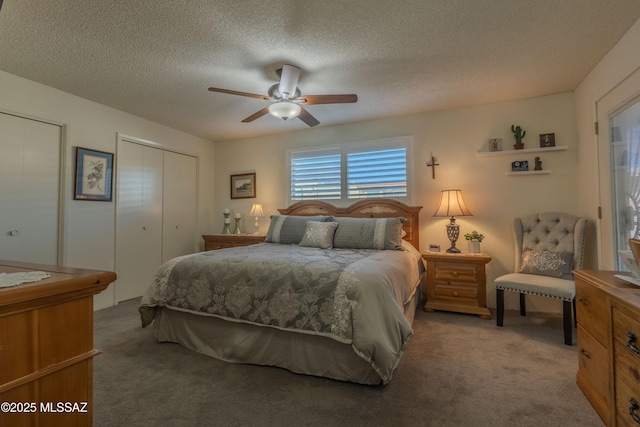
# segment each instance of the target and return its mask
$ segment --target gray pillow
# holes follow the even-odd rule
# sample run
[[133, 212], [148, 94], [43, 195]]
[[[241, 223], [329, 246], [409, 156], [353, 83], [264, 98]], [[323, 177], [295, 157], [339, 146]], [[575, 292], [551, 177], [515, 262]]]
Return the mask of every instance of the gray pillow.
[[361, 218], [333, 217], [331, 220], [339, 224], [334, 237], [334, 248], [375, 249], [385, 249], [402, 250], [402, 226], [405, 221], [405, 218]]
[[570, 252], [565, 252], [541, 251], [526, 250], [523, 254], [519, 273], [542, 275], [560, 278], [571, 279], [573, 256]]
[[306, 224], [306, 229], [302, 239], [299, 245], [305, 247], [314, 247], [324, 249], [332, 249], [334, 236], [338, 223], [334, 222], [328, 222], [308, 221]]
[[331, 217], [322, 215], [314, 216], [298, 216], [276, 215], [271, 215], [271, 221], [265, 241], [270, 243], [293, 244], [299, 244], [306, 230], [306, 223], [309, 221], [313, 221], [326, 222]]

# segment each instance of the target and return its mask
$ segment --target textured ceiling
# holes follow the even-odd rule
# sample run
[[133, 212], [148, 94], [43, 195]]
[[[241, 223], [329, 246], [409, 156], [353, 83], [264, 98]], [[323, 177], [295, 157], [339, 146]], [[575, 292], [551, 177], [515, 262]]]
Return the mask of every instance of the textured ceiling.
[[209, 92], [210, 86], [261, 94], [278, 81], [275, 71], [285, 62], [302, 68], [299, 87], [303, 95], [354, 93], [359, 96], [358, 104], [310, 105], [307, 110], [321, 122], [320, 126], [550, 94], [573, 90], [640, 16], [640, 0], [631, 0], [229, 0], [4, 0], [0, 14], [0, 69], [210, 140], [223, 140], [308, 128], [301, 120], [281, 121], [268, 115], [248, 124], [239, 121], [268, 105], [268, 101]]

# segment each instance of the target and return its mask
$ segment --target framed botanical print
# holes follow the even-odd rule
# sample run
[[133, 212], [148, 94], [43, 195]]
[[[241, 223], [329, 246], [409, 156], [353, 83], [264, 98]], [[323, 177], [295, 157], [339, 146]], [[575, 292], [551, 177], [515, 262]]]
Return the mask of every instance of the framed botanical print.
[[230, 180], [230, 191], [231, 199], [250, 198], [256, 198], [256, 173], [247, 173], [245, 174], [231, 175]]
[[112, 201], [113, 163], [114, 154], [106, 152], [79, 147], [76, 147], [76, 163], [74, 200], [108, 201]]

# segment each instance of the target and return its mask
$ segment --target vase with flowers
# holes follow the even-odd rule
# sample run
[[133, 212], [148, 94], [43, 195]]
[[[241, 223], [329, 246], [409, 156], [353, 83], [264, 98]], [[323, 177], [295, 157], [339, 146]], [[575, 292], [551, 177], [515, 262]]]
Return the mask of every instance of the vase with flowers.
[[468, 243], [468, 253], [481, 253], [480, 247], [480, 243], [484, 239], [484, 235], [474, 230], [470, 233], [466, 233], [464, 236]]

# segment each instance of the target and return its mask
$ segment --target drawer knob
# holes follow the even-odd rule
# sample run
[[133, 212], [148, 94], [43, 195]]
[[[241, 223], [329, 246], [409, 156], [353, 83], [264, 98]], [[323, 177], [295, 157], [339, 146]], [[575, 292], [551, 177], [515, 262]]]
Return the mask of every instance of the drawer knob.
[[583, 356], [588, 359], [591, 359], [591, 356], [589, 352], [583, 349], [580, 350], [580, 351]]
[[582, 298], [579, 298], [578, 301], [580, 303], [587, 307], [590, 305], [589, 301]]
[[456, 291], [454, 291], [453, 294], [454, 297], [458, 297], [459, 295], [460, 294]]
[[630, 331], [627, 334], [627, 344], [626, 342], [627, 347], [635, 353], [639, 355], [640, 355], [640, 348], [636, 347], [635, 343], [637, 340], [636, 334], [634, 332]]
[[629, 413], [633, 419], [637, 424], [640, 424], [640, 417], [636, 412], [640, 407], [636, 399], [632, 397], [629, 402], [630, 406], [629, 409]]

